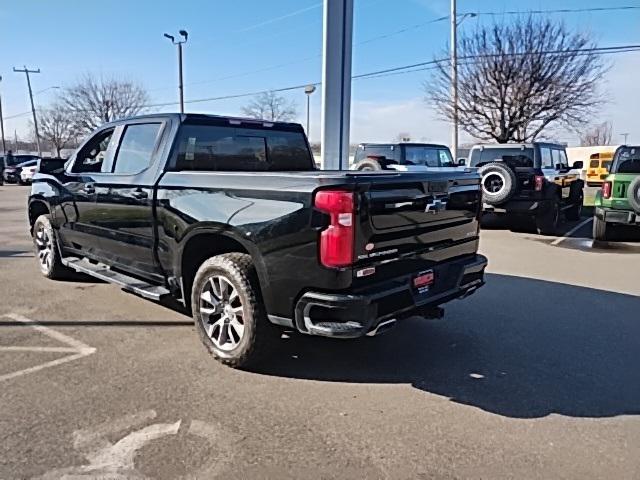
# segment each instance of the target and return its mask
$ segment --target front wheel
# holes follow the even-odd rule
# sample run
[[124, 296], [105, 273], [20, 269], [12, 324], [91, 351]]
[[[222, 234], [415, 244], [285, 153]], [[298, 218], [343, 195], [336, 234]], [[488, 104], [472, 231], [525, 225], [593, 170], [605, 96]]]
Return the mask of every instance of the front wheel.
[[33, 234], [34, 252], [37, 259], [42, 274], [47, 278], [57, 280], [70, 278], [73, 274], [72, 271], [62, 264], [61, 257], [56, 240], [55, 232], [52, 226], [49, 215], [40, 215], [34, 223], [33, 230]]
[[552, 204], [551, 208], [536, 216], [536, 227], [538, 234], [545, 235], [555, 235], [559, 224], [560, 208], [559, 204], [557, 201]]
[[229, 253], [212, 257], [205, 261], [198, 270], [194, 279], [191, 297], [191, 304], [195, 325], [202, 342], [211, 354], [222, 363], [235, 368], [243, 368], [256, 366], [278, 339], [277, 328], [268, 322], [262, 301], [257, 275], [250, 256], [242, 253]]

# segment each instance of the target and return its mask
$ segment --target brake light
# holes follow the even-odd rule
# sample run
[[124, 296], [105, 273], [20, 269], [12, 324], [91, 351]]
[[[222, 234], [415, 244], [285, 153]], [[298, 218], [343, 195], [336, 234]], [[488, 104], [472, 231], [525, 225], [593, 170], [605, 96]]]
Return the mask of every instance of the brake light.
[[545, 177], [543, 176], [536, 175], [535, 178], [535, 191], [542, 191], [544, 183]]
[[354, 196], [352, 192], [333, 190], [325, 190], [316, 192], [314, 204], [317, 209], [328, 214], [330, 218], [330, 226], [320, 233], [320, 261], [324, 266], [334, 268], [347, 266], [353, 264], [354, 254]]
[[611, 198], [612, 192], [612, 182], [610, 181], [605, 181], [602, 186], [602, 198], [607, 199]]

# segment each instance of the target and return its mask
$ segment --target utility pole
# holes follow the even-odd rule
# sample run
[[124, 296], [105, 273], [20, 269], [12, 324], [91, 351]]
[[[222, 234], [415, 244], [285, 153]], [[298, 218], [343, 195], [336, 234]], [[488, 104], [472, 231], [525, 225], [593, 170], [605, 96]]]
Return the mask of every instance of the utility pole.
[[183, 58], [182, 45], [187, 42], [188, 36], [188, 32], [185, 30], [180, 30], [179, 34], [185, 39], [176, 41], [174, 36], [165, 33], [164, 37], [168, 38], [174, 45], [177, 45], [178, 55], [178, 71], [179, 89], [180, 111], [182, 113], [184, 113], [184, 99], [183, 76]]
[[34, 125], [35, 134], [39, 157], [42, 158], [42, 153], [39, 134], [37, 119], [33, 98], [33, 94], [30, 81], [29, 73], [40, 73], [40, 69], [34, 70], [29, 70], [25, 65], [23, 70], [14, 68], [13, 69], [14, 72], [25, 73], [27, 81], [28, 89], [29, 93]]
[[456, 0], [451, 0], [451, 10], [450, 14], [451, 28], [451, 89], [453, 108], [453, 126], [451, 146], [454, 162], [457, 163], [458, 155], [458, 90], [457, 67], [457, 15]]
[[307, 97], [306, 120], [306, 134], [308, 138], [310, 135], [310, 99], [311, 95], [315, 92], [317, 86], [313, 85], [307, 85], [304, 90]]
[[627, 140], [629, 133], [621, 133], [620, 135], [624, 137], [624, 145], [628, 144], [627, 143]]
[[[4, 132], [3, 116], [2, 109], [2, 104], [1, 93], [0, 95], [0, 129], [2, 144], [3, 155], [7, 154], [6, 153], [5, 135]], [[0, 76], [0, 83], [2, 80], [2, 76]]]

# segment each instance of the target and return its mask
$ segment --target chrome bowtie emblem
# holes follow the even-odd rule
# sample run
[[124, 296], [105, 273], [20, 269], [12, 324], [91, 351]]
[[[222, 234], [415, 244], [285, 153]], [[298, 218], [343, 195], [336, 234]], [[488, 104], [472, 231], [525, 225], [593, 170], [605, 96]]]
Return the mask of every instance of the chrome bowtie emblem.
[[431, 212], [431, 213], [435, 214], [442, 210], [446, 209], [447, 201], [448, 200], [442, 199], [443, 200], [437, 199], [433, 199], [432, 201], [426, 204], [425, 211], [427, 213]]

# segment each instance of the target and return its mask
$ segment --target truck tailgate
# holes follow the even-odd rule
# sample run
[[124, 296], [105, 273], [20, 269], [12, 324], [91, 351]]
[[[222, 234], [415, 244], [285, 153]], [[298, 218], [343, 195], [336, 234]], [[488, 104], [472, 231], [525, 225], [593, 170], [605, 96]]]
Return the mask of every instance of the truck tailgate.
[[[431, 260], [435, 263], [467, 253], [474, 254], [477, 249], [481, 195], [479, 175], [472, 171], [460, 172], [425, 172], [418, 174], [405, 174], [388, 177], [359, 178], [357, 184], [360, 191], [360, 228], [355, 242], [356, 270], [369, 265], [383, 265], [393, 262], [399, 263], [384, 269], [395, 274], [411, 271], [414, 259]], [[468, 244], [462, 248], [453, 248], [462, 244]]]

